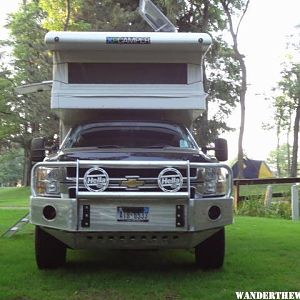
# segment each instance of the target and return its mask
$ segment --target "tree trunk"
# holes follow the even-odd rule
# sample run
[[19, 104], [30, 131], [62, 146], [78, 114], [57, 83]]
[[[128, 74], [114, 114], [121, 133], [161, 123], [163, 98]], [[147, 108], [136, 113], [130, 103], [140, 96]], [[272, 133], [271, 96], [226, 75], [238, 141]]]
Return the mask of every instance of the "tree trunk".
[[197, 134], [197, 142], [201, 149], [205, 152], [205, 148], [207, 147], [209, 142], [208, 139], [209, 131], [208, 120], [208, 116], [207, 111], [204, 111], [201, 116], [197, 119], [197, 128], [196, 126]]
[[299, 130], [300, 112], [300, 98], [298, 101], [298, 105], [297, 105], [295, 118], [294, 122], [293, 135], [293, 147], [292, 152], [291, 171], [290, 176], [293, 177], [297, 177], [297, 168], [298, 162], [297, 164], [298, 154], [298, 140]]
[[30, 186], [31, 176], [31, 170], [32, 164], [30, 150], [30, 145], [27, 145], [27, 143], [24, 147], [24, 163], [23, 180], [23, 185], [26, 186]]
[[66, 18], [63, 30], [66, 31], [68, 30], [70, 20], [71, 14], [71, 5], [70, 0], [66, 0]]
[[247, 76], [245, 63], [243, 57], [236, 48], [236, 54], [240, 64], [242, 76], [241, 80], [240, 103], [241, 112], [240, 119], [240, 127], [238, 143], [238, 178], [244, 178], [243, 169], [243, 165], [244, 165], [243, 161], [244, 157], [243, 146], [243, 140], [245, 124], [245, 111], [246, 105], [245, 105], [247, 86]]
[[240, 127], [238, 143], [238, 178], [243, 178], [243, 161], [244, 157], [243, 148], [243, 140], [245, 125], [245, 105], [247, 86], [247, 76], [246, 67], [244, 59], [244, 55], [240, 53], [238, 46], [238, 34], [240, 25], [247, 11], [250, 1], [251, 0], [246, 0], [245, 6], [239, 19], [237, 25], [236, 29], [234, 30], [233, 22], [232, 18], [233, 14], [229, 7], [230, 1], [225, 0], [221, 0], [221, 3], [228, 20], [229, 28], [233, 42], [233, 48], [235, 56], [238, 61], [240, 66], [241, 76], [240, 102]]
[[279, 120], [279, 123], [277, 125], [277, 133], [276, 131], [277, 137], [277, 143], [276, 150], [277, 148], [276, 157], [276, 162], [277, 176], [280, 177], [281, 177], [281, 173], [280, 160], [280, 135], [281, 131], [280, 129], [281, 125]]
[[[199, 142], [200, 142], [199, 146], [203, 149], [205, 149], [207, 146], [209, 142], [209, 134], [208, 115], [208, 96], [206, 99], [206, 109], [202, 114], [200, 118], [199, 134], [200, 138]], [[203, 77], [203, 81], [204, 91], [207, 92], [209, 88], [208, 86], [208, 82], [206, 74], [206, 69], [204, 63], [202, 63]]]
[[287, 170], [286, 174], [288, 174], [290, 172], [291, 168], [291, 161], [290, 140], [291, 127], [292, 121], [291, 115], [290, 113], [288, 126], [287, 133]]
[[[197, 121], [197, 125], [196, 130], [198, 134], [196, 136], [198, 137], [197, 142], [201, 149], [205, 152], [205, 148], [206, 148], [209, 142], [209, 132], [208, 115], [208, 111], [209, 97], [207, 97], [206, 100], [206, 109], [198, 119]], [[209, 8], [210, 4], [208, 0], [205, 0], [203, 6], [204, 4], [204, 7], [202, 11], [202, 21], [200, 25], [201, 32], [205, 32], [207, 31], [209, 16]], [[209, 89], [208, 82], [206, 74], [206, 68], [203, 60], [202, 64], [203, 80], [204, 92], [208, 92]], [[200, 8], [199, 11], [200, 13]]]

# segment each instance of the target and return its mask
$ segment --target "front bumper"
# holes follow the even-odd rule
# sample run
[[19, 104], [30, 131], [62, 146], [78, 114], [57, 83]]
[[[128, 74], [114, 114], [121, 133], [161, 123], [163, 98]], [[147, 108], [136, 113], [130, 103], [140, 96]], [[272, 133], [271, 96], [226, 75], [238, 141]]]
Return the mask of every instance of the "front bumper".
[[[233, 215], [231, 194], [232, 180], [232, 172], [228, 166], [217, 163], [191, 163], [187, 161], [79, 161], [75, 162], [51, 162], [36, 164], [32, 172], [32, 180], [34, 180], [35, 169], [41, 166], [71, 166], [76, 167], [76, 194], [73, 199], [67, 194], [62, 194], [61, 198], [41, 197], [34, 193], [31, 197], [31, 223], [41, 227], [72, 248], [121, 248], [142, 249], [165, 248], [189, 248], [195, 246], [226, 225], [231, 224]], [[170, 167], [185, 168], [186, 177], [183, 178], [186, 185], [186, 191], [164, 192], [152, 192], [130, 191], [121, 192], [105, 191], [84, 191], [79, 188], [82, 181], [80, 174], [81, 167], [93, 167], [99, 165], [103, 168], [129, 168], [133, 169]], [[223, 196], [211, 198], [192, 198], [190, 191], [190, 167], [197, 168], [224, 168], [227, 172], [227, 190]], [[126, 208], [147, 209], [149, 213], [146, 222], [138, 221], [123, 222], [118, 215], [118, 208]], [[55, 212], [54, 217], [48, 218], [44, 211], [46, 207]], [[209, 213], [212, 207], [217, 209], [218, 213], [216, 218]]]
[[[63, 198], [59, 199], [40, 197], [31, 197], [31, 223], [40, 226], [63, 242], [71, 248], [79, 249], [90, 248], [126, 248], [141, 249], [164, 248], [188, 248], [193, 247], [214, 233], [220, 228], [232, 223], [232, 198], [194, 199], [178, 199], [171, 201], [165, 200], [138, 200], [134, 199], [122, 200], [104, 200], [100, 201], [97, 199], [73, 199]], [[124, 206], [147, 206], [150, 210], [149, 222], [145, 223], [141, 222], [117, 222], [117, 207], [121, 205]], [[180, 227], [176, 226], [176, 209], [177, 205], [182, 205], [184, 214], [184, 225]], [[52, 220], [48, 220], [43, 216], [43, 211], [46, 206], [51, 206], [55, 208], [56, 212], [56, 217]], [[83, 207], [87, 205], [90, 207], [90, 218], [88, 227], [83, 226], [82, 221], [84, 214]], [[217, 219], [213, 220], [208, 215], [209, 210], [212, 206], [216, 206], [220, 208], [221, 214]]]

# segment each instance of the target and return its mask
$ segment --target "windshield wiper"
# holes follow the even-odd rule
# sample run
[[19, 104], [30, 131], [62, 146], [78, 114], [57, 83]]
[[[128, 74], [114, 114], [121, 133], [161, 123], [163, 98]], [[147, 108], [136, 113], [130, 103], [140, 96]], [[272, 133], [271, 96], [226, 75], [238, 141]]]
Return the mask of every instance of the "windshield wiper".
[[96, 146], [96, 148], [121, 148], [121, 146], [117, 145], [103, 145], [99, 146]]

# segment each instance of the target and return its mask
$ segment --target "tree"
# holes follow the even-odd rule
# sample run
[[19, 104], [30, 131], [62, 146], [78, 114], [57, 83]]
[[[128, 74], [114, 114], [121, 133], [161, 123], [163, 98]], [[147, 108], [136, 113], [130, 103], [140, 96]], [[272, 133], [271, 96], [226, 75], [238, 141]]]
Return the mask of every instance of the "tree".
[[7, 102], [11, 101], [13, 99], [7, 97], [12, 94], [13, 87], [13, 83], [8, 79], [6, 77], [7, 71], [6, 71], [4, 66], [2, 66], [2, 72], [0, 72], [0, 142], [3, 138], [4, 139], [7, 137], [11, 134], [17, 132], [16, 119], [13, 113], [7, 104]]
[[5, 138], [7, 142], [20, 144], [24, 150], [24, 184], [29, 184], [31, 166], [30, 147], [32, 138], [36, 136], [46, 136], [51, 137], [57, 131], [58, 125], [57, 118], [51, 113], [50, 108], [49, 94], [42, 93], [23, 96], [16, 95], [14, 88], [19, 85], [37, 82], [51, 78], [51, 57], [45, 47], [43, 40], [46, 31], [41, 26], [41, 22], [44, 17], [44, 14], [38, 5], [38, 1], [31, 1], [22, 5], [18, 11], [10, 16], [7, 26], [11, 34], [11, 38], [7, 41], [3, 42], [4, 45], [11, 47], [13, 59], [5, 71], [1, 73], [0, 82], [7, 83], [7, 88], [2, 96], [5, 101], [5, 106], [13, 123], [12, 127], [14, 131], [7, 134]]
[[[0, 94], [0, 114], [1, 122], [0, 131], [1, 143], [18, 143], [24, 148], [24, 184], [29, 185], [31, 167], [30, 146], [33, 137], [42, 136], [51, 139], [58, 130], [58, 118], [50, 110], [50, 96], [47, 92], [22, 96], [17, 95], [13, 89], [17, 86], [52, 79], [52, 59], [51, 54], [44, 45], [44, 36], [49, 29], [56, 30], [95, 30], [112, 28], [119, 29], [134, 29], [136, 24], [128, 20], [137, 18], [137, 13], [131, 10], [125, 11], [131, 6], [136, 9], [136, 1], [128, 1], [122, 4], [106, 0], [101, 2], [96, 1], [68, 0], [56, 0], [44, 1], [33, 0], [31, 1], [24, 1], [19, 10], [10, 16], [7, 27], [10, 31], [11, 37], [8, 41], [2, 41], [2, 46], [8, 46], [12, 49], [11, 62], [0, 74], [0, 87], [2, 87]], [[8, 59], [2, 57], [4, 62]]]
[[88, 31], [147, 31], [151, 30], [145, 23], [137, 13], [138, 1], [133, 0], [123, 1], [115, 1], [105, 0], [101, 1], [89, 0], [77, 0], [73, 1], [57, 0], [40, 0], [40, 6], [46, 14], [47, 17], [44, 19], [43, 26], [48, 30], [65, 30]]
[[[289, 176], [293, 177], [297, 176], [298, 145], [300, 109], [300, 65], [294, 57], [297, 59], [300, 48], [300, 36], [298, 32], [296, 32], [287, 37], [287, 52], [286, 59], [282, 65], [283, 69], [281, 73], [281, 79], [278, 83], [277, 88], [273, 90], [279, 92], [279, 96], [275, 97], [272, 104], [275, 109], [275, 115], [274, 120], [277, 130], [277, 153], [279, 153], [279, 147], [281, 147], [280, 136], [282, 132], [286, 132], [286, 155], [288, 164]], [[290, 153], [290, 137], [291, 132], [293, 133], [292, 156]]]
[[289, 98], [293, 100], [291, 108], [294, 110], [294, 118], [292, 128], [293, 126], [293, 141], [292, 154], [290, 174], [291, 177], [297, 177], [298, 154], [299, 134], [300, 110], [300, 65], [292, 63], [290, 66], [286, 66], [282, 73], [282, 79], [279, 83], [280, 88]]
[[[249, 6], [250, 0], [246, 0], [246, 2], [240, 1], [224, 0], [220, 0], [221, 3], [228, 22], [229, 28], [233, 43], [233, 49], [235, 57], [239, 64], [241, 75], [239, 94], [240, 112], [240, 127], [238, 143], [238, 178], [243, 178], [243, 160], [244, 156], [243, 149], [243, 139], [245, 123], [245, 106], [246, 102], [247, 80], [247, 73], [245, 61], [244, 56], [240, 51], [238, 41], [238, 35], [240, 26]], [[237, 17], [237, 13], [236, 8], [241, 12], [236, 26], [234, 26], [233, 21]]]
[[[231, 130], [225, 121], [231, 113], [233, 109], [238, 101], [239, 87], [237, 83], [240, 79], [239, 66], [233, 54], [233, 50], [224, 40], [222, 36], [222, 32], [227, 30], [224, 12], [218, 1], [198, 0], [188, 1], [160, 1], [164, 12], [168, 14], [168, 16], [177, 26], [179, 31], [184, 32], [209, 32], [213, 37], [213, 44], [210, 51], [207, 53], [203, 67], [204, 73], [204, 85], [205, 89], [208, 94], [207, 103], [207, 109], [194, 123], [194, 134], [199, 145], [204, 148], [209, 143], [213, 142], [218, 135], [225, 131]], [[240, 8], [235, 6], [237, 10]]]
[[16, 147], [10, 147], [10, 151], [3, 151], [3, 148], [2, 151], [3, 153], [0, 152], [0, 166], [1, 164], [0, 173], [0, 186], [15, 186], [22, 181], [22, 176], [24, 161], [23, 156], [24, 158], [23, 150], [15, 145], [14, 146]]
[[[288, 174], [290, 171], [291, 166], [290, 143], [290, 136], [292, 119], [293, 107], [293, 100], [289, 98], [286, 94], [283, 94], [274, 98], [273, 99], [273, 106], [275, 109], [274, 121], [276, 128], [277, 143], [276, 152], [278, 156], [276, 160], [277, 175], [281, 178], [283, 173], [288, 176], [285, 171], [283, 172], [281, 170], [280, 156], [283, 148], [286, 150], [287, 166]], [[281, 138], [283, 132], [286, 136], [286, 147], [282, 148], [281, 145]]]
[[[24, 149], [25, 162], [24, 183], [29, 184], [29, 172], [31, 167], [30, 144], [33, 137], [40, 136], [45, 136], [50, 139], [58, 130], [58, 118], [50, 112], [49, 93], [42, 93], [23, 96], [16, 95], [14, 91], [15, 86], [51, 79], [51, 67], [52, 61], [51, 54], [45, 47], [43, 41], [45, 33], [49, 30], [84, 30], [97, 31], [101, 30], [114, 31], [153, 31], [143, 20], [136, 11], [138, 3], [136, 0], [118, 1], [105, 0], [101, 1], [89, 0], [33, 0], [24, 1], [18, 12], [12, 14], [7, 26], [11, 33], [11, 39], [2, 44], [9, 45], [12, 49], [12, 61], [5, 71], [0, 73], [0, 84], [6, 84], [2, 96], [0, 93], [0, 117], [5, 126], [0, 128], [1, 142], [11, 144], [17, 141]], [[218, 108], [211, 114], [210, 121], [208, 114], [204, 113], [195, 123], [195, 128], [202, 142], [200, 146], [205, 146], [217, 136], [219, 132], [229, 129], [223, 120], [229, 115], [238, 98], [239, 86], [235, 83], [240, 77], [238, 65], [231, 49], [220, 37], [220, 33], [227, 28], [224, 19], [224, 13], [218, 1], [199, 0], [191, 1], [182, 1], [162, 0], [158, 2], [164, 11], [172, 21], [177, 23], [179, 31], [207, 31], [213, 33], [215, 42], [207, 58], [205, 68], [205, 74], [209, 74], [210, 80], [205, 75], [205, 86], [210, 95], [207, 102], [215, 104]], [[235, 2], [233, 6], [239, 11], [239, 6]]]
[[274, 169], [276, 169], [277, 176], [280, 177], [288, 177], [290, 174], [290, 167], [288, 163], [288, 162], [292, 158], [287, 155], [289, 154], [287, 150], [289, 146], [288, 144], [282, 144], [274, 150], [271, 151], [267, 159], [267, 163]]

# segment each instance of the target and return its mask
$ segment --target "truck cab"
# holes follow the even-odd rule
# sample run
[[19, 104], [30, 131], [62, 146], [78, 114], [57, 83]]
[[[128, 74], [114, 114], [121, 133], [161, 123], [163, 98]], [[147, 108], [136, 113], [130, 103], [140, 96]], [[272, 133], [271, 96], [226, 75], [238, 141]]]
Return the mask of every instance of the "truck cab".
[[206, 109], [206, 94], [203, 87], [202, 60], [211, 42], [210, 36], [206, 34], [187, 33], [79, 32], [50, 32], [45, 36], [46, 43], [53, 52], [53, 82], [51, 94], [51, 107], [60, 118], [60, 145], [58, 150], [45, 157], [43, 139], [33, 139], [32, 156], [36, 162], [32, 170], [32, 193], [30, 203], [30, 218], [35, 227], [36, 262], [39, 268], [50, 268], [61, 267], [66, 261], [66, 249], [186, 249], [195, 248], [195, 264], [201, 268], [218, 268], [223, 265], [225, 245], [225, 225], [232, 223], [232, 200], [231, 196], [232, 178], [231, 169], [221, 161], [227, 160], [227, 143], [221, 139], [215, 142], [215, 156], [208, 156], [198, 146], [189, 130], [194, 119]]

